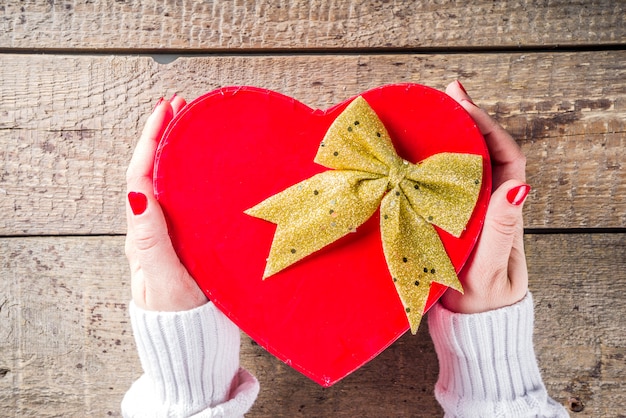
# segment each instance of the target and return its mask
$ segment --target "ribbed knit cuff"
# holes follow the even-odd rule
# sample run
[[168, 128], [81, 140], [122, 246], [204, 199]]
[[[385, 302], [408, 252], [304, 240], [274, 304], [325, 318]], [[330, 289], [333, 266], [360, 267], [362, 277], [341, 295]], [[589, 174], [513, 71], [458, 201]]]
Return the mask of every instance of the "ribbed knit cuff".
[[488, 312], [469, 315], [450, 312], [437, 303], [428, 314], [429, 329], [438, 355], [440, 370], [435, 390], [436, 397], [448, 415], [473, 417], [478, 416], [567, 416], [564, 410], [548, 397], [537, 363], [533, 346], [533, 328], [534, 318], [532, 297], [529, 293], [523, 300], [514, 305]]
[[220, 404], [228, 400], [231, 390], [237, 387], [237, 376], [239, 367], [240, 330], [211, 303], [185, 312], [154, 312], [141, 309], [131, 302], [130, 307], [130, 316], [140, 359], [147, 379], [153, 384], [155, 401], [177, 416], [187, 416], [205, 408]]

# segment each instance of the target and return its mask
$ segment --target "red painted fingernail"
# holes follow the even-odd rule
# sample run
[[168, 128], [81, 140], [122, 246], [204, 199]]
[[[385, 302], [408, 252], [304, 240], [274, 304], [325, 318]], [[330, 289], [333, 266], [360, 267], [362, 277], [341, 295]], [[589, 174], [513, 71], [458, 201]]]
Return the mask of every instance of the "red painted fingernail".
[[459, 80], [457, 80], [458, 85], [463, 92], [464, 93], [469, 96], [466, 90]]
[[132, 211], [134, 215], [140, 215], [144, 213], [147, 207], [147, 197], [143, 193], [137, 192], [128, 192], [128, 200]]
[[154, 112], [163, 101], [164, 99], [165, 98], [161, 97], [154, 106], [152, 112]]
[[525, 184], [515, 187], [508, 191], [507, 196], [507, 200], [513, 205], [518, 206], [522, 204], [525, 200], [529, 193], [532, 188], [528, 185]]
[[462, 85], [460, 81], [457, 80], [457, 83], [459, 87], [462, 91], [467, 97], [461, 101], [466, 101], [473, 105], [474, 106], [476, 106], [474, 102], [472, 101], [463, 85]]
[[170, 99], [169, 100], [170, 104], [177, 96], [177, 93], [174, 93]]

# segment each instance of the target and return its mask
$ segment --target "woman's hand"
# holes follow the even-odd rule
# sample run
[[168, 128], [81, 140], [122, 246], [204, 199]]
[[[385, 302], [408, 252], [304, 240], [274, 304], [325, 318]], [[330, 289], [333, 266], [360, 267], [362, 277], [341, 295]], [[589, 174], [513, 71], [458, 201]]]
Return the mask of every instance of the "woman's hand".
[[153, 194], [153, 164], [157, 145], [168, 124], [177, 112], [187, 104], [182, 98], [175, 96], [169, 101], [160, 99], [148, 119], [135, 150], [127, 171], [127, 232], [125, 249], [131, 270], [131, 287], [133, 300], [138, 307], [148, 310], [161, 311], [180, 311], [187, 310], [200, 306], [208, 301], [180, 261], [172, 246], [163, 212]]
[[509, 134], [483, 110], [474, 105], [461, 84], [456, 81], [447, 86], [446, 93], [457, 101], [471, 115], [485, 138], [491, 157], [493, 181], [493, 191], [487, 212], [483, 230], [474, 250], [460, 274], [460, 279], [464, 288], [464, 294], [449, 289], [441, 299], [441, 303], [449, 310], [459, 313], [477, 313], [495, 309], [514, 304], [524, 298], [528, 290], [528, 275], [523, 245], [523, 232], [522, 205], [531, 188], [525, 182], [525, 158], [520, 148]]

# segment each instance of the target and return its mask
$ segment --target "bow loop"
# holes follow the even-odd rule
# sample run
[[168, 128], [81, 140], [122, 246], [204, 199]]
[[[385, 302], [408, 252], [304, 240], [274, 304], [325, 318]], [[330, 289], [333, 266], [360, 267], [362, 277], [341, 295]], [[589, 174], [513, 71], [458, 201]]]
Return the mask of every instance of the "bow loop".
[[374, 111], [362, 97], [357, 97], [333, 122], [320, 145], [314, 161], [334, 170], [325, 171], [286, 189], [249, 209], [245, 213], [275, 223], [277, 227], [264, 274], [265, 279], [357, 229], [380, 208], [381, 236], [383, 251], [392, 278], [407, 317], [411, 330], [415, 335], [423, 313], [432, 281], [462, 291], [462, 287], [434, 225], [457, 237], [461, 235], [472, 213], [480, 192], [482, 179], [482, 157], [477, 155], [446, 153], [436, 154], [416, 164], [403, 160], [396, 154], [387, 130]]
[[[338, 170], [355, 170], [387, 176], [390, 168], [398, 159], [389, 135], [385, 127], [373, 110], [360, 95], [338, 116], [330, 127], [321, 143], [314, 162], [326, 167]], [[358, 108], [358, 112], [353, 111]]]
[[402, 188], [415, 211], [431, 223], [439, 227], [456, 237], [460, 237], [472, 214], [482, 185], [482, 158], [477, 155], [446, 153], [434, 154], [417, 165], [410, 165], [406, 177], [407, 181]]

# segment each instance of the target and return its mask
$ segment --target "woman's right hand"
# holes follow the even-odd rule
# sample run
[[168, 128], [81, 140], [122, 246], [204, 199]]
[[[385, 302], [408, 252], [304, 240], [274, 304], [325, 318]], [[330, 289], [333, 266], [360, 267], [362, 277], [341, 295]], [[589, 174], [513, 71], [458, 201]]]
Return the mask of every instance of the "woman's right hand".
[[504, 129], [483, 110], [475, 105], [459, 82], [455, 81], [447, 86], [446, 93], [453, 98], [471, 115], [484, 137], [491, 157], [493, 184], [493, 191], [487, 212], [483, 229], [476, 245], [459, 276], [464, 288], [464, 294], [448, 289], [441, 299], [442, 305], [450, 311], [469, 314], [483, 312], [511, 305], [523, 299], [528, 290], [528, 275], [523, 242], [523, 230], [522, 205], [530, 190], [530, 186], [525, 183], [525, 157], [520, 148], [508, 132]]

